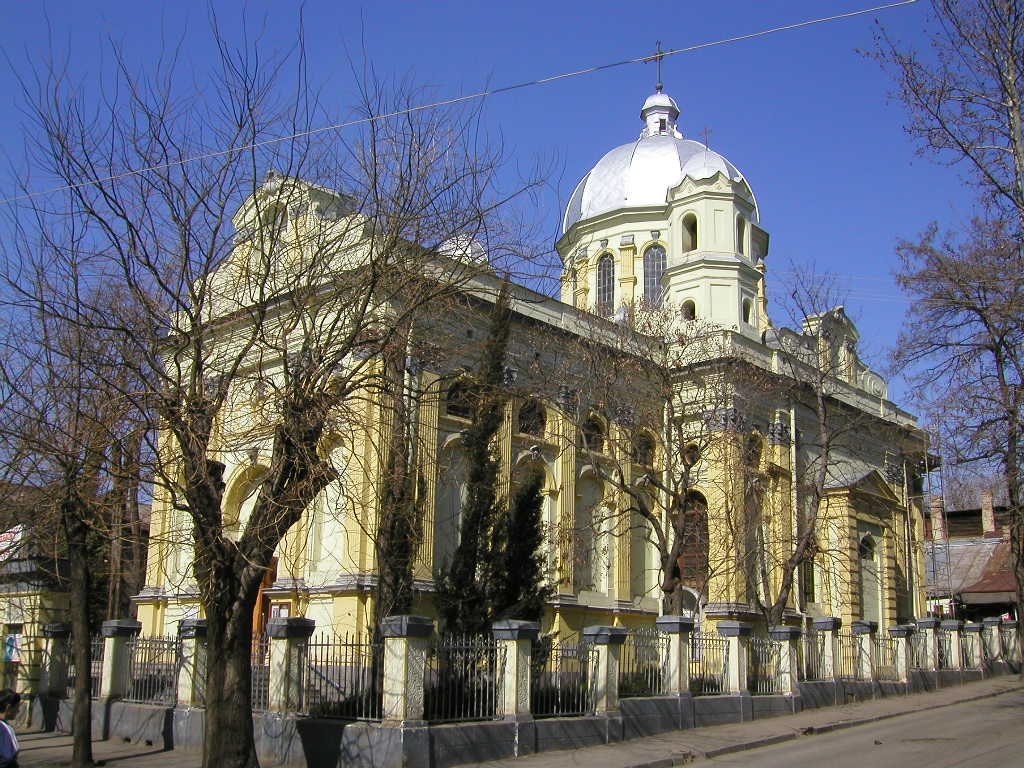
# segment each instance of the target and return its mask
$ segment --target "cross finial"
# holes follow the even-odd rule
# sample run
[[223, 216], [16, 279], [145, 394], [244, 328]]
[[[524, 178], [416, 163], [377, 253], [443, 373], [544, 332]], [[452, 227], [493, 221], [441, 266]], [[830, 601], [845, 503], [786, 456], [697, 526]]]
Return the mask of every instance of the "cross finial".
[[662, 45], [659, 39], [656, 44], [656, 55], [653, 57], [656, 63], [657, 69], [657, 73], [656, 92], [661, 93], [663, 89], [662, 74], [662, 59], [664, 58], [664, 54], [662, 50]]
[[708, 150], [710, 146], [710, 137], [712, 132], [709, 126], [705, 126], [702, 133], [703, 139], [703, 143]]

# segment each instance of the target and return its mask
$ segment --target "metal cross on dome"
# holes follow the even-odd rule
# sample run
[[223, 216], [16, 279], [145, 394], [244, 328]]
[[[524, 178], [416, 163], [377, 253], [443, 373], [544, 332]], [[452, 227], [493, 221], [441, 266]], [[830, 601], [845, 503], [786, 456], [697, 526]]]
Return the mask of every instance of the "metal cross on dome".
[[664, 57], [664, 53], [662, 49], [662, 44], [659, 39], [656, 43], [656, 54], [648, 60], [654, 60], [657, 67], [657, 73], [656, 92], [661, 93], [663, 89], [662, 74], [662, 60]]

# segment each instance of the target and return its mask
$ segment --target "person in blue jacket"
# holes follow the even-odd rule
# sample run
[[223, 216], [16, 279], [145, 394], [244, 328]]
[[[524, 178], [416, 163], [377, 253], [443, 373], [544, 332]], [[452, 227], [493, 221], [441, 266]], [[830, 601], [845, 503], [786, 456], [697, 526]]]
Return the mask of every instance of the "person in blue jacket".
[[10, 688], [0, 689], [0, 768], [16, 768], [19, 745], [12, 722], [17, 715], [20, 705], [21, 696]]

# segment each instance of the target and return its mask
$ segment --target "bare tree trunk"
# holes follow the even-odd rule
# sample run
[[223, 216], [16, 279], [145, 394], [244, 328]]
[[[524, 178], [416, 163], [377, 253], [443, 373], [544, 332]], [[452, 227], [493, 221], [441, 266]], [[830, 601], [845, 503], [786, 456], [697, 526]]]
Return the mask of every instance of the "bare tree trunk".
[[252, 721], [251, 665], [252, 657], [252, 610], [247, 608], [247, 601], [234, 601], [231, 607], [209, 612], [206, 699], [207, 703], [203, 751], [203, 768], [227, 766], [234, 768], [256, 768], [259, 764], [256, 754]]
[[72, 723], [73, 745], [72, 768], [88, 768], [94, 765], [91, 741], [91, 641], [89, 619], [90, 570], [86, 544], [87, 526], [80, 509], [72, 500], [65, 500], [61, 507], [61, 517], [67, 540], [70, 571], [70, 609], [72, 650], [76, 669]]

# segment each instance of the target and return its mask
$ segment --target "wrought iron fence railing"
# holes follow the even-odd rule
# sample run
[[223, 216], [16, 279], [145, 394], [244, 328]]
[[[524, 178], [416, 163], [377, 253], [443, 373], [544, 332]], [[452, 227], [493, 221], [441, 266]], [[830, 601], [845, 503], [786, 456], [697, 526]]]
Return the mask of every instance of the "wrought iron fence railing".
[[780, 667], [781, 643], [768, 638], [751, 637], [748, 644], [748, 689], [752, 695], [767, 695], [779, 693], [780, 688]]
[[698, 632], [690, 634], [690, 692], [694, 695], [713, 695], [725, 693], [726, 689], [729, 658], [729, 645], [727, 639]]
[[999, 629], [999, 640], [1001, 657], [1006, 661], [1012, 663], [1020, 663], [1020, 652], [1016, 637], [1015, 627], [1009, 627], [1001, 626]]
[[908, 666], [912, 669], [920, 669], [924, 668], [927, 662], [927, 639], [924, 633], [918, 632], [914, 632], [909, 636], [908, 651]]
[[849, 632], [836, 632], [838, 643], [837, 653], [834, 659], [835, 669], [835, 677], [839, 679], [854, 680], [858, 679], [860, 667], [859, 661], [860, 645], [858, 638]]
[[449, 635], [440, 637], [428, 651], [424, 676], [424, 703], [425, 719], [432, 722], [452, 722], [491, 719], [498, 713], [498, 705], [501, 700], [505, 663], [505, 647], [490, 636]]
[[825, 660], [825, 637], [823, 633], [811, 630], [802, 639], [798, 646], [800, 655], [798, 667], [799, 679], [803, 681], [821, 681], [826, 679]]
[[664, 672], [669, 646], [669, 637], [655, 629], [642, 628], [630, 631], [621, 647], [619, 667], [619, 698], [661, 695], [665, 691]]
[[937, 645], [937, 669], [950, 669], [952, 666], [952, 634], [950, 631], [941, 629], [936, 631]]
[[597, 670], [597, 651], [588, 643], [555, 642], [548, 638], [534, 644], [531, 665], [531, 713], [536, 717], [578, 716], [592, 714], [595, 709]]
[[154, 636], [152, 637], [134, 637], [127, 640], [126, 647], [127, 664], [123, 672], [123, 700], [130, 702], [165, 705], [169, 706], [175, 704], [177, 697], [177, 680], [181, 657], [181, 643], [179, 637], [169, 636]]
[[321, 717], [357, 720], [380, 720], [382, 716], [383, 676], [383, 644], [370, 638], [347, 634], [342, 636], [325, 633], [309, 639], [307, 650], [302, 713]]
[[[90, 697], [95, 698], [99, 697], [100, 679], [103, 662], [104, 648], [104, 641], [101, 635], [90, 636], [90, 648], [91, 668], [88, 675], [90, 682]], [[75, 694], [75, 687], [78, 673], [73, 654], [72, 644], [70, 640], [65, 646], [67, 677], [66, 698], [73, 698]]]
[[898, 641], [896, 638], [879, 635], [875, 637], [875, 661], [874, 672], [877, 679], [885, 681], [899, 681], [898, 656]]
[[266, 711], [269, 706], [270, 662], [270, 646], [269, 637], [265, 634], [253, 637], [251, 664], [251, 693], [252, 709], [256, 711]]

